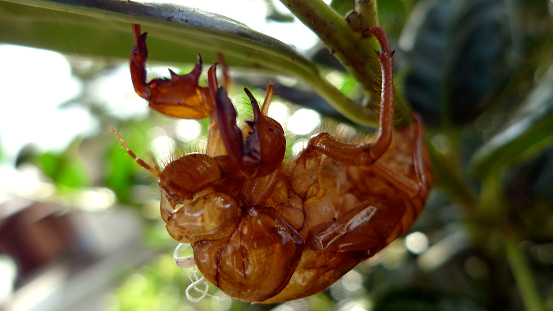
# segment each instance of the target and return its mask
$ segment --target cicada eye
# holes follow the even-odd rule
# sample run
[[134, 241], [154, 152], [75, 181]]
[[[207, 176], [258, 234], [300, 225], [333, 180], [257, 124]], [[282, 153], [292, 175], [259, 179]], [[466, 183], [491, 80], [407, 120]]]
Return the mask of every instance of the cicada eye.
[[188, 154], [168, 164], [161, 173], [159, 177], [159, 185], [170, 198], [169, 201], [179, 202], [185, 199], [190, 199], [192, 194], [202, 188], [206, 185], [221, 178], [221, 171], [217, 161], [211, 157], [204, 154]]

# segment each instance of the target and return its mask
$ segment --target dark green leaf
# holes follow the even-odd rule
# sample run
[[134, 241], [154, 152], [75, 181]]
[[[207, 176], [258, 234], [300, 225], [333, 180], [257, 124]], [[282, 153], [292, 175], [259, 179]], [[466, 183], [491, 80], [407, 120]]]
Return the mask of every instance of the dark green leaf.
[[525, 156], [529, 156], [540, 152], [546, 147], [551, 145], [553, 141], [553, 66], [551, 66], [546, 74], [524, 103], [512, 116], [505, 127], [501, 130], [477, 151], [472, 161], [471, 168], [472, 173], [481, 180], [491, 172], [497, 169], [502, 168]]
[[418, 19], [414, 18], [408, 23], [403, 42], [408, 48], [412, 47], [410, 58], [412, 69], [405, 82], [405, 94], [417, 111], [423, 114], [428, 122], [436, 124], [463, 124], [470, 121], [492, 103], [502, 89], [516, 64], [519, 46], [516, 41], [512, 23], [513, 12], [500, 0], [485, 0], [457, 1], [447, 0], [445, 1], [423, 1], [418, 9]]
[[506, 175], [506, 194], [509, 204], [508, 209], [512, 219], [517, 219], [516, 223], [521, 227], [517, 230], [523, 234], [524, 239], [531, 239], [536, 241], [545, 240], [553, 241], [553, 226], [549, 225], [553, 222], [553, 209], [551, 209], [551, 202], [553, 202], [553, 143], [544, 153], [528, 161], [518, 163], [511, 168]]

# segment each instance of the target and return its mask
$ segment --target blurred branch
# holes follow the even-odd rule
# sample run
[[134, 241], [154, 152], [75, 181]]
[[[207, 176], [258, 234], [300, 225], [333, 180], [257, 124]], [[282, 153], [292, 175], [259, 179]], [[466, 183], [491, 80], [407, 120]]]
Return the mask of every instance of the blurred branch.
[[521, 294], [522, 299], [527, 311], [545, 311], [533, 274], [528, 262], [516, 240], [509, 237], [505, 237], [504, 242], [504, 246], [506, 251], [506, 255]]

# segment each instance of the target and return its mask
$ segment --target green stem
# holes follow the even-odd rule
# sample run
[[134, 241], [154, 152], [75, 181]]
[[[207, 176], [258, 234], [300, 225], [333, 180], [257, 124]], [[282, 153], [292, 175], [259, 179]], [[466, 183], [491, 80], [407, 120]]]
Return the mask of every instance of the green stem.
[[305, 77], [304, 78], [314, 89], [314, 90], [336, 109], [340, 113], [352, 121], [361, 125], [378, 126], [378, 115], [377, 111], [369, 109], [353, 101], [342, 93], [333, 85], [319, 75], [315, 76]]
[[507, 257], [522, 297], [523, 302], [527, 311], [544, 311], [545, 309], [539, 296], [539, 292], [534, 279], [533, 274], [525, 257], [521, 250], [518, 246], [514, 239], [505, 238], [504, 242]]
[[[380, 69], [380, 65], [374, 52], [381, 49], [377, 40], [371, 37], [367, 37], [361, 33], [357, 32], [350, 27], [346, 20], [321, 0], [280, 0], [285, 6], [307, 26], [317, 34], [327, 47], [338, 59], [344, 66], [359, 82], [370, 95], [373, 100], [380, 100], [380, 78], [381, 74]], [[396, 111], [398, 108], [404, 118], [409, 118], [409, 110], [404, 98], [396, 85], [395, 97]], [[361, 8], [366, 16], [372, 16], [372, 21], [376, 22], [376, 5], [372, 2], [363, 4]]]
[[501, 181], [501, 169], [495, 169], [493, 173], [486, 176], [486, 178], [482, 180], [481, 187], [478, 210], [474, 214], [487, 222], [500, 222], [503, 212], [502, 214], [503, 206], [509, 203], [503, 200], [504, 196], [504, 193]]
[[[315, 32], [328, 48], [340, 61], [353, 76], [355, 76], [364, 87], [368, 91], [380, 89], [379, 81], [380, 71], [380, 66], [373, 52], [379, 49], [378, 43], [374, 40], [363, 40], [360, 34], [351, 29], [343, 17], [341, 16], [321, 0], [280, 0], [284, 5], [307, 26]], [[368, 49], [372, 54], [368, 57]]]
[[[374, 40], [363, 40], [360, 33], [355, 32], [348, 24], [344, 18], [337, 13], [325, 3], [320, 0], [281, 0], [282, 3], [308, 27], [318, 35], [328, 48], [340, 61], [352, 75], [356, 77], [363, 86], [369, 91], [372, 89], [379, 90], [381, 84], [377, 81], [380, 74], [380, 66], [373, 52], [379, 49], [378, 43]], [[367, 55], [370, 49], [372, 55]], [[372, 67], [373, 70], [366, 70]], [[370, 72], [371, 76], [366, 75]]]
[[378, 25], [378, 21], [377, 6], [376, 0], [355, 0], [355, 10], [359, 15], [362, 27], [367, 28], [374, 25]]

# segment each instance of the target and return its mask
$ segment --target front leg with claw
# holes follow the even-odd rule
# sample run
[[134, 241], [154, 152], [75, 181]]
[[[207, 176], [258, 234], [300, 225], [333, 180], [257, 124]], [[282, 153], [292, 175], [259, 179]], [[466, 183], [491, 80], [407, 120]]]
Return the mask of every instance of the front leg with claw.
[[[231, 160], [245, 177], [261, 177], [271, 173], [281, 164], [285, 154], [286, 148], [286, 143], [283, 130], [279, 123], [263, 114], [257, 102], [249, 90], [244, 89], [251, 101], [254, 117], [253, 121], [247, 122], [251, 129], [249, 136], [244, 140], [241, 129], [236, 125], [236, 111], [224, 88], [220, 88], [216, 96], [216, 119], [224, 145]], [[263, 111], [267, 111], [272, 91], [272, 86], [269, 86], [265, 103], [264, 102]]]
[[145, 67], [148, 56], [148, 52], [146, 42], [147, 33], [141, 34], [140, 25], [135, 24], [133, 27], [135, 42], [130, 59], [130, 68], [132, 80], [136, 93], [148, 101], [151, 108], [163, 114], [174, 117], [188, 119], [200, 119], [211, 115], [215, 109], [214, 104], [214, 95], [218, 87], [215, 71], [215, 66], [210, 67], [208, 74], [208, 87], [200, 87], [198, 83], [202, 70], [202, 60], [200, 56], [194, 68], [190, 73], [183, 75], [179, 75], [170, 70], [171, 78], [154, 79], [148, 82]]

